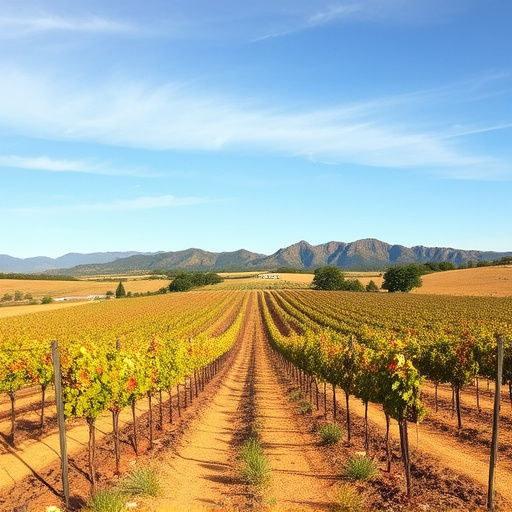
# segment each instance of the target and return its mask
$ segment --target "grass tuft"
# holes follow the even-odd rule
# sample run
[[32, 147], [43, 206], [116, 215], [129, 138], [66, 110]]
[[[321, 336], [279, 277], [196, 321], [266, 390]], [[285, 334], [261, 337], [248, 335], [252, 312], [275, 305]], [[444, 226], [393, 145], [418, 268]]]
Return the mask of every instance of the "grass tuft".
[[126, 510], [125, 500], [118, 490], [109, 488], [99, 490], [91, 497], [87, 503], [86, 512], [122, 512]]
[[309, 401], [301, 401], [299, 405], [299, 410], [300, 414], [311, 414], [313, 411], [313, 404]]
[[358, 455], [350, 459], [345, 469], [346, 476], [354, 480], [369, 480], [374, 476], [377, 469], [377, 463], [373, 460], [364, 456], [360, 456]]
[[292, 402], [298, 402], [302, 400], [304, 396], [301, 390], [300, 389], [296, 389], [291, 392], [289, 396], [289, 401]]
[[353, 485], [349, 484], [343, 484], [337, 491], [334, 500], [337, 505], [335, 511], [338, 512], [363, 512], [363, 500], [358, 491]]
[[259, 441], [254, 438], [250, 438], [245, 442], [240, 451], [240, 458], [242, 462], [241, 477], [244, 483], [251, 485], [259, 489], [267, 487], [270, 482], [270, 469], [268, 461], [264, 455]]
[[329, 423], [321, 426], [318, 431], [321, 440], [321, 444], [325, 445], [329, 445], [338, 443], [342, 437], [344, 432], [341, 426], [337, 424], [333, 423]]
[[145, 467], [140, 467], [135, 469], [122, 479], [118, 486], [119, 490], [123, 496], [151, 496], [156, 497], [162, 492], [162, 486], [158, 472], [153, 467], [147, 466]]

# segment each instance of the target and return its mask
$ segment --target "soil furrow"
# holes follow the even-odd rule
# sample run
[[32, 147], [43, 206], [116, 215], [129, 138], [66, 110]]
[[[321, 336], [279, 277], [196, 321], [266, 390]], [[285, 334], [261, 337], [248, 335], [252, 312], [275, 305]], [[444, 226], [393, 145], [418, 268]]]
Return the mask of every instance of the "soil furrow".
[[[260, 436], [265, 454], [269, 459], [272, 475], [271, 486], [267, 493], [267, 503], [276, 504], [280, 510], [328, 510], [333, 508], [332, 496], [335, 487], [339, 481], [336, 475], [326, 469], [311, 435], [303, 430], [294, 417], [294, 407], [289, 403], [286, 389], [281, 382], [270, 355], [270, 349], [263, 336], [264, 328], [258, 324], [256, 346], [255, 390], [257, 409], [257, 420], [261, 426]], [[258, 316], [258, 323], [262, 318]]]

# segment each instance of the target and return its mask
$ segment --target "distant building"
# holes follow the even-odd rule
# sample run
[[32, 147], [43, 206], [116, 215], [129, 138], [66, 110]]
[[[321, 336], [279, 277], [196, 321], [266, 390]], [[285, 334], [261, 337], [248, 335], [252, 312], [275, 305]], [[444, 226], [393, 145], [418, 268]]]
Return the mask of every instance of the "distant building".
[[257, 277], [260, 279], [280, 279], [280, 278], [279, 274], [271, 273], [267, 273], [263, 274], [259, 274]]
[[90, 294], [92, 295], [84, 296], [75, 296], [59, 297], [54, 299], [55, 302], [74, 301], [82, 301], [93, 300], [104, 299], [108, 298], [108, 296], [103, 294]]

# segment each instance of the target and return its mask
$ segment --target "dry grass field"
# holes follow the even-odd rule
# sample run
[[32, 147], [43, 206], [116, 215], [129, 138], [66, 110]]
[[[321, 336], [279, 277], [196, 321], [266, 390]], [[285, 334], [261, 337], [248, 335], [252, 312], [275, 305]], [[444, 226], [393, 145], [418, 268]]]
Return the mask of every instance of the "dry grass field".
[[[422, 294], [470, 296], [512, 297], [512, 266], [493, 266], [433, 273], [422, 277], [423, 284], [421, 288], [414, 289], [411, 293]], [[248, 287], [251, 283], [260, 288], [265, 287], [265, 283], [271, 288], [286, 288], [287, 282], [294, 287], [310, 287], [314, 274], [308, 274], [293, 273], [287, 274], [281, 273], [279, 280], [267, 280], [259, 279], [256, 273], [242, 273], [240, 274], [225, 274], [225, 283]], [[345, 279], [359, 279], [365, 286], [372, 280], [380, 287], [383, 281], [382, 273], [376, 272], [345, 272]]]
[[[6, 279], [0, 280], [0, 298], [6, 293], [12, 294], [19, 289], [23, 294], [30, 293], [36, 301], [45, 296], [50, 296], [53, 298], [75, 296], [85, 296], [97, 294], [103, 295], [108, 291], [116, 292], [120, 276], [111, 281], [94, 281], [88, 280], [66, 281], [26, 280]], [[122, 282], [127, 292], [138, 293], [153, 292], [164, 286], [168, 286], [170, 280], [151, 280], [131, 277]]]
[[421, 294], [437, 294], [463, 296], [475, 296], [512, 297], [512, 266], [494, 266], [470, 269], [466, 269], [442, 272], [426, 275], [422, 277], [423, 284], [421, 288], [413, 289], [412, 293]]

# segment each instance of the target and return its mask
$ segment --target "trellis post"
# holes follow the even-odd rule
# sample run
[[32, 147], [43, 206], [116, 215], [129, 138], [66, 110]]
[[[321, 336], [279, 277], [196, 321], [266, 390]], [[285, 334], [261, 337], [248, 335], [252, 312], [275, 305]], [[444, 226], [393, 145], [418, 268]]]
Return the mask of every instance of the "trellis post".
[[67, 447], [64, 414], [62, 392], [61, 375], [60, 354], [57, 340], [52, 340], [51, 344], [52, 350], [52, 356], [54, 372], [55, 393], [56, 397], [57, 414], [59, 433], [61, 460], [63, 490], [66, 508], [69, 509], [69, 491], [68, 468]]
[[503, 340], [502, 336], [497, 336], [497, 348], [498, 352], [497, 363], [496, 388], [494, 403], [493, 420], [493, 427], [490, 459], [487, 504], [487, 510], [490, 511], [494, 510], [495, 504], [495, 473], [498, 451], [498, 442], [499, 416], [501, 396], [502, 373], [503, 363]]

